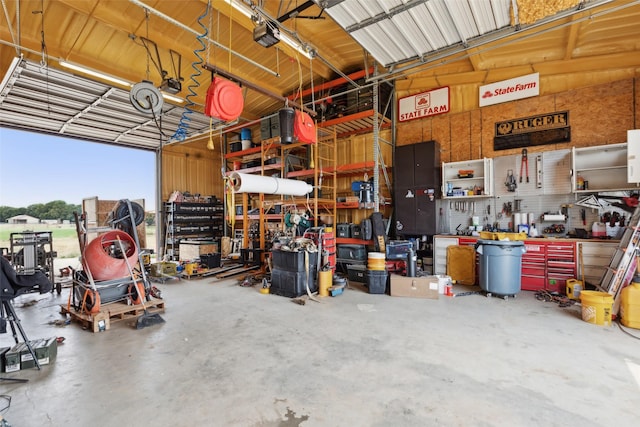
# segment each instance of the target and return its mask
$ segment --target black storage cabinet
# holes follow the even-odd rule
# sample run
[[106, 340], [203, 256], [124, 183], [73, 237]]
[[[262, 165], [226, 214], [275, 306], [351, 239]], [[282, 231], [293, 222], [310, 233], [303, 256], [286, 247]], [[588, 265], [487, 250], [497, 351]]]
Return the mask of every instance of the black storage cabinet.
[[427, 235], [436, 235], [436, 222], [437, 218], [436, 201], [441, 196], [441, 176], [440, 145], [435, 141], [429, 141], [408, 145], [396, 147], [394, 154], [394, 191], [396, 235], [404, 236]]

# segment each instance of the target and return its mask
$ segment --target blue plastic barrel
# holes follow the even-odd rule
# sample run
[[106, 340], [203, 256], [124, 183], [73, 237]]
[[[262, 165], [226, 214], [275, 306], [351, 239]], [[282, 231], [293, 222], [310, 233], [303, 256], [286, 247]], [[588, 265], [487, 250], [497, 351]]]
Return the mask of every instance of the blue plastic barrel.
[[241, 130], [241, 140], [251, 140], [252, 138], [252, 132], [250, 128], [244, 128], [242, 129]]
[[522, 256], [526, 251], [523, 241], [478, 240], [475, 246], [476, 252], [480, 255], [479, 262], [479, 280], [481, 289], [489, 293], [506, 296], [515, 295], [521, 291], [521, 278]]

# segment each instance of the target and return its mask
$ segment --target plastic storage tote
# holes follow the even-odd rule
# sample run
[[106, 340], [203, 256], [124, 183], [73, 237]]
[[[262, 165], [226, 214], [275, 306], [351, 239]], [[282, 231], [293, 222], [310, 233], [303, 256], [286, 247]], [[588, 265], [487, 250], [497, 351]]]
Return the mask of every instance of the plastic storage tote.
[[495, 294], [506, 297], [515, 295], [521, 291], [521, 276], [522, 256], [526, 251], [523, 241], [507, 241], [485, 240], [478, 240], [475, 246], [477, 252], [480, 256], [479, 261], [479, 280], [481, 289], [489, 294]]

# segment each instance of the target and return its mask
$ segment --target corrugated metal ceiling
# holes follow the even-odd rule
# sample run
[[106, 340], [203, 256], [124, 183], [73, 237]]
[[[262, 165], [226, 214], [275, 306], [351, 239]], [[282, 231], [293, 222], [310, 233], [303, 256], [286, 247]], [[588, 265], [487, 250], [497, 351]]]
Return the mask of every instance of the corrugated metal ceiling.
[[387, 0], [346, 0], [326, 9], [330, 16], [359, 42], [374, 58], [387, 67], [404, 62], [421, 58], [432, 52], [442, 48], [460, 43], [465, 44], [467, 40], [509, 26], [510, 0], [493, 0], [489, 2], [431, 0], [427, 1]]
[[[128, 91], [49, 67], [43, 67], [39, 64], [23, 59], [15, 58], [12, 72], [6, 75], [0, 86], [0, 126], [29, 131], [35, 131], [73, 138], [151, 150], [158, 148], [162, 139], [166, 143], [177, 142], [173, 137], [180, 124], [185, 108], [164, 102], [161, 113], [156, 117], [139, 112], [132, 106]], [[187, 138], [210, 131], [210, 118], [199, 112], [193, 111], [187, 114], [188, 124], [186, 131]], [[216, 126], [220, 121], [215, 119], [212, 126]]]
[[[327, 13], [385, 68], [392, 68], [410, 62], [425, 62], [431, 59], [436, 52], [457, 47], [462, 50], [489, 42], [522, 29], [520, 24], [515, 0], [453, 0], [326, 0]], [[567, 15], [563, 12], [574, 13], [610, 0], [566, 0], [551, 5], [531, 2], [526, 3], [526, 15], [538, 10], [543, 11], [541, 22]]]

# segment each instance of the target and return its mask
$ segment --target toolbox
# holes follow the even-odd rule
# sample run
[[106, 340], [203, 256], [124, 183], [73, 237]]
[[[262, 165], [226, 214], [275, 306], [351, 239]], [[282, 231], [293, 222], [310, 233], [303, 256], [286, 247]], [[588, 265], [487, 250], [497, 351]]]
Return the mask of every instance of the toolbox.
[[348, 275], [348, 279], [351, 281], [366, 283], [367, 279], [366, 274], [366, 265], [347, 265]]
[[219, 253], [214, 253], [204, 254], [200, 255], [200, 261], [202, 265], [209, 269], [221, 267], [221, 253], [217, 252]]
[[413, 247], [413, 243], [411, 241], [403, 240], [390, 240], [386, 245], [386, 259], [392, 260], [395, 259], [399, 259], [406, 260], [409, 250]]
[[4, 372], [15, 372], [21, 370], [21, 350], [25, 343], [17, 343], [7, 351], [4, 355], [4, 365], [5, 369]]
[[366, 246], [364, 245], [339, 244], [337, 247], [337, 257], [342, 260], [347, 260], [364, 261], [367, 259], [367, 255]]
[[336, 229], [337, 237], [344, 238], [350, 238], [351, 236], [351, 224], [347, 223], [341, 223], [336, 225]]

